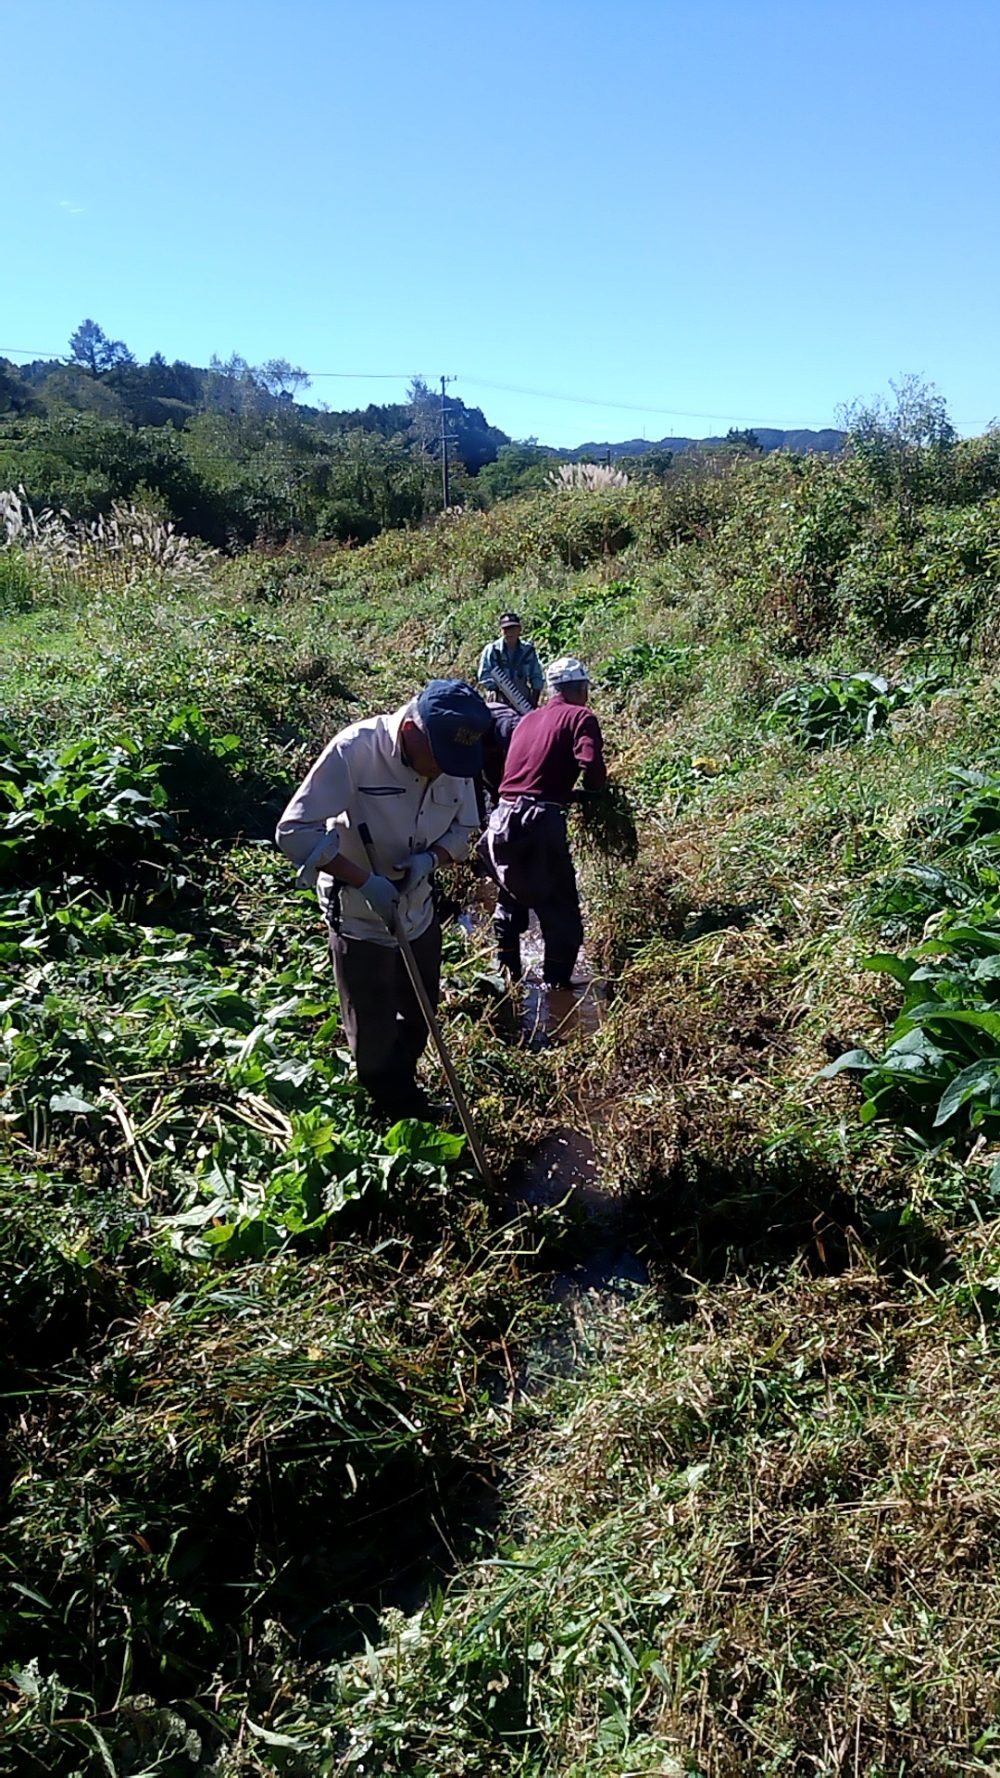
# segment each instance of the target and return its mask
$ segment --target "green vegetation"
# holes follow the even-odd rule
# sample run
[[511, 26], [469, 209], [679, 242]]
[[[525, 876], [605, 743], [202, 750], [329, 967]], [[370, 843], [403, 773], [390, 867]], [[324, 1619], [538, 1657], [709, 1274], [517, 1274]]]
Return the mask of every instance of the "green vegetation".
[[773, 730], [796, 736], [807, 746], [824, 746], [849, 743], [858, 739], [870, 740], [896, 712], [917, 701], [925, 700], [941, 689], [944, 681], [940, 675], [931, 674], [918, 681], [901, 680], [892, 683], [882, 675], [858, 671], [800, 683], [786, 689], [774, 702], [767, 721]]
[[[70, 339], [70, 361], [43, 360], [21, 367], [0, 359], [0, 487], [20, 487], [36, 511], [51, 506], [91, 520], [122, 502], [144, 506], [215, 544], [283, 540], [293, 533], [326, 539], [367, 540], [383, 528], [412, 525], [439, 507], [440, 403], [420, 377], [413, 381], [407, 402], [339, 414], [295, 402], [310, 377], [283, 359], [253, 368], [237, 354], [201, 369], [157, 355], [140, 366], [122, 342], [110, 341], [96, 323], [87, 319]], [[447, 397], [446, 413], [453, 450], [452, 499], [459, 504], [471, 497], [476, 472], [494, 461], [507, 436], [457, 397]]]
[[[749, 443], [626, 481], [546, 485], [351, 549], [310, 541], [227, 554], [189, 543], [148, 505], [44, 521], [22, 497], [6, 501], [0, 566], [0, 1282], [8, 1369], [0, 1425], [6, 1498], [0, 1569], [0, 1771], [126, 1778], [370, 1773], [482, 1778], [992, 1773], [1000, 1729], [996, 1441], [1000, 1256], [1000, 809], [994, 585], [1000, 538], [997, 440], [956, 441], [933, 394], [904, 384], [890, 407], [852, 415], [852, 449], [835, 459], [759, 454]], [[525, 1043], [481, 931], [447, 927], [443, 1019], [504, 1192], [487, 1197], [452, 1132], [369, 1121], [342, 1052], [322, 927], [268, 840], [282, 798], [327, 736], [357, 712], [394, 707], [431, 673], [468, 673], [507, 602], [548, 655], [572, 645], [592, 665], [617, 791], [574, 817], [593, 965], [609, 982], [600, 1030]], [[534, 1143], [590, 1128], [607, 1212], [522, 1187]], [[83, 375], [105, 390], [128, 364]]]

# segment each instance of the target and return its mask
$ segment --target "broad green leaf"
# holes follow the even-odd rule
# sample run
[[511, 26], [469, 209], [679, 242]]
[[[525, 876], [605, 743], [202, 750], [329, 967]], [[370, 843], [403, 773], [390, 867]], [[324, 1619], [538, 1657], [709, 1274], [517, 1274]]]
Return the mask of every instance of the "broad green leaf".
[[942, 1094], [934, 1121], [934, 1127], [938, 1127], [945, 1123], [969, 1100], [981, 1093], [987, 1092], [1000, 1076], [1000, 1057], [994, 1057], [974, 1064], [957, 1074]]
[[846, 1052], [819, 1071], [817, 1078], [832, 1079], [844, 1071], [868, 1072], [878, 1065], [866, 1049], [856, 1048]]
[[465, 1138], [461, 1135], [443, 1130], [417, 1119], [407, 1118], [398, 1121], [387, 1132], [384, 1145], [389, 1151], [403, 1153], [414, 1159], [446, 1163], [457, 1159], [465, 1147]]
[[256, 1723], [248, 1717], [245, 1718], [246, 1726], [252, 1735], [267, 1745], [295, 1750], [308, 1751], [308, 1744], [300, 1738], [277, 1732]]
[[1000, 1038], [1000, 1012], [972, 1010], [939, 1006], [920, 1010], [937, 1023], [967, 1026], [983, 1031], [996, 1038]]
[[904, 985], [908, 984], [914, 969], [913, 963], [893, 953], [880, 953], [865, 958], [862, 962], [862, 969], [890, 975]]

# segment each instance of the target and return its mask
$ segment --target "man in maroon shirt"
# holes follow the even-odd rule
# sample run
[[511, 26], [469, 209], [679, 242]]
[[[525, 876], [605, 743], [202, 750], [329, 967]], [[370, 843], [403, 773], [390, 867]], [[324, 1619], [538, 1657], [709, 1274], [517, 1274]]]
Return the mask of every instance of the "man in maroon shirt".
[[537, 913], [544, 944], [543, 974], [548, 987], [568, 987], [583, 935], [578, 892], [566, 829], [566, 810], [579, 774], [585, 790], [602, 790], [607, 781], [600, 724], [588, 706], [589, 678], [585, 666], [573, 656], [563, 657], [551, 664], [546, 676], [550, 694], [547, 704], [521, 717], [512, 735], [497, 806], [480, 841], [477, 854], [499, 886], [494, 922], [501, 965], [518, 981], [522, 970], [520, 942], [532, 909]]

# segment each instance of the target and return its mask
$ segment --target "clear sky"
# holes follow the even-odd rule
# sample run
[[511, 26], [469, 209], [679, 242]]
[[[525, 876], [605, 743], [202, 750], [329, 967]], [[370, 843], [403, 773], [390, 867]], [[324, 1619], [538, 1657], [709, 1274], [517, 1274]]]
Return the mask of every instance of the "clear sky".
[[961, 432], [981, 431], [1000, 410], [996, 309], [1000, 278], [1000, 0], [502, 0], [115, 0], [0, 0], [2, 201], [0, 352], [58, 353], [85, 315], [144, 359], [156, 350], [200, 365], [236, 349], [252, 362], [282, 355], [314, 372], [382, 373], [388, 380], [316, 378], [305, 399], [341, 407], [402, 398], [410, 374], [457, 376], [452, 390], [514, 436], [554, 443], [724, 431], [729, 424], [830, 425], [839, 402], [886, 391], [889, 379], [914, 371], [938, 386]]

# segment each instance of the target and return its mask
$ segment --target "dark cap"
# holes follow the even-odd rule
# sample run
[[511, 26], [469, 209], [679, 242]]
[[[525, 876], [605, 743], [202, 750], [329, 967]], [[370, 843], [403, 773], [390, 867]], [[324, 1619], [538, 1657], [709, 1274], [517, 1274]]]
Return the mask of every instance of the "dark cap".
[[443, 774], [458, 777], [473, 777], [482, 769], [482, 737], [491, 726], [492, 717], [484, 701], [466, 681], [455, 679], [434, 679], [426, 686], [417, 699], [417, 708], [436, 762]]
[[501, 615], [498, 626], [502, 629], [509, 626], [515, 625], [520, 626], [521, 622], [521, 618], [514, 612], [508, 612]]

